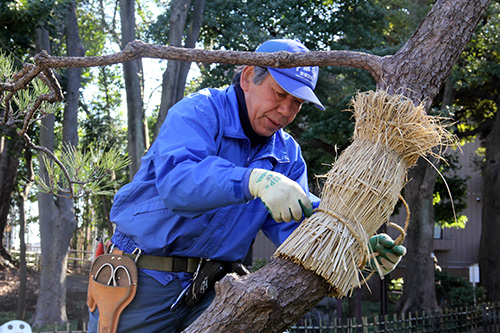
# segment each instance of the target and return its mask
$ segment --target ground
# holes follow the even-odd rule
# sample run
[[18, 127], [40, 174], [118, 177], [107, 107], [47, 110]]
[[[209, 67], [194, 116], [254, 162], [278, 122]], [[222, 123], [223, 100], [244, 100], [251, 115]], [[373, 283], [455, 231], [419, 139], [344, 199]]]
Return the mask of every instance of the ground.
[[[85, 316], [87, 315], [86, 300], [88, 281], [88, 276], [79, 274], [71, 274], [67, 276], [67, 310], [68, 320], [85, 320]], [[16, 312], [18, 296], [19, 276], [19, 271], [17, 268], [3, 265], [0, 262], [0, 313], [11, 312]], [[27, 313], [33, 313], [35, 308], [38, 294], [39, 273], [34, 271], [28, 271], [26, 310]]]

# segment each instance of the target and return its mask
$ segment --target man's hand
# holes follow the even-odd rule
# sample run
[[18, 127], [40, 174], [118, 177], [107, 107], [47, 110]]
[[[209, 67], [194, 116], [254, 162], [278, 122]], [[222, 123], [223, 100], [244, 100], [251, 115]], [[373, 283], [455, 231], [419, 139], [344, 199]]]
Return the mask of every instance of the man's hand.
[[312, 216], [312, 203], [300, 185], [287, 177], [279, 173], [267, 170], [257, 168], [252, 170], [249, 180], [249, 190], [252, 196], [260, 198], [274, 219], [278, 222], [290, 222], [292, 219], [298, 223], [302, 220], [303, 212], [306, 217]]
[[380, 266], [383, 275], [386, 275], [395, 269], [395, 268], [401, 259], [406, 253], [406, 248], [402, 245], [394, 245], [394, 241], [389, 235], [385, 234], [379, 234], [374, 236], [369, 239], [369, 244], [370, 254], [375, 253], [376, 256], [371, 259], [369, 264], [371, 268], [375, 269], [376, 267], [374, 260], [376, 260]]

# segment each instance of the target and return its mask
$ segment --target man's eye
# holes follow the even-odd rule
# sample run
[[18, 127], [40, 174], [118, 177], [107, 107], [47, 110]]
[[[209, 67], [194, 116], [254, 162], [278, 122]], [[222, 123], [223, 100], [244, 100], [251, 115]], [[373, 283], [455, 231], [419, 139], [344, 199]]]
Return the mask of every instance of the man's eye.
[[280, 98], [285, 98], [286, 96], [286, 94], [284, 93], [276, 92], [277, 96]]

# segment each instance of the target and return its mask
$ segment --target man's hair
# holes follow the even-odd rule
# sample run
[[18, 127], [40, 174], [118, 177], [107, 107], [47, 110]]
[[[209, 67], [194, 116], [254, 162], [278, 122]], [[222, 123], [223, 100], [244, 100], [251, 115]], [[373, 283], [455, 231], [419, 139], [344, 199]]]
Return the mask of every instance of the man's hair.
[[[268, 69], [265, 67], [254, 66], [254, 76], [252, 80], [252, 82], [256, 85], [260, 85], [264, 79], [269, 73]], [[240, 86], [240, 82], [241, 74], [245, 66], [241, 66], [239, 67], [238, 67], [232, 81], [232, 85], [236, 86]]]

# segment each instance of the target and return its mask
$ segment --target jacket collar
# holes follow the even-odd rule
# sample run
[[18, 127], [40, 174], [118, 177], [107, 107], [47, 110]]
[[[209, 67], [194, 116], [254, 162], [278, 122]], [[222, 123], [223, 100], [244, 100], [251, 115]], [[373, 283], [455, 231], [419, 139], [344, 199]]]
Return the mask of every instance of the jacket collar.
[[[250, 144], [250, 141], [245, 134], [241, 123], [238, 102], [235, 87], [232, 85], [226, 89], [227, 102], [229, 107], [226, 108], [227, 116], [229, 120], [229, 125], [227, 122], [224, 128], [223, 136], [243, 140], [247, 140]], [[289, 136], [281, 129], [273, 135], [274, 136], [269, 137], [257, 154], [256, 153], [255, 159], [262, 158], [273, 158], [280, 163], [286, 163], [290, 161], [288, 154], [287, 147], [285, 143], [285, 136]]]

